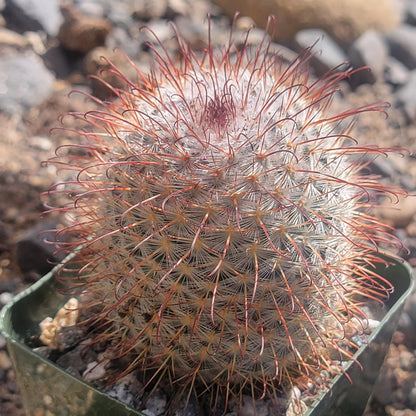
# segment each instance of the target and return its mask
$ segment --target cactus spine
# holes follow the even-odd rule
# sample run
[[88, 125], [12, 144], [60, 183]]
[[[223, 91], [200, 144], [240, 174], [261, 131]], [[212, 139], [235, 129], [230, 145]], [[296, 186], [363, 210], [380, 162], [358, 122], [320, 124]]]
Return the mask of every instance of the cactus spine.
[[[384, 151], [360, 146], [350, 135], [349, 118], [363, 111], [379, 111], [383, 106], [373, 105], [332, 115], [329, 108], [338, 83], [350, 73], [331, 73], [317, 81], [310, 80], [304, 55], [287, 65], [276, 53], [269, 52], [270, 44], [266, 39], [254, 53], [245, 46], [238, 52], [231, 42], [223, 52], [214, 51], [210, 44], [202, 57], [192, 52], [178, 36], [182, 60], [176, 65], [167, 54], [156, 52], [157, 69], [150, 75], [141, 74], [123, 90], [114, 90], [118, 100], [102, 103], [102, 111], [89, 112], [84, 118], [94, 129], [79, 133], [86, 140], [66, 156], [58, 156], [55, 162], [75, 171], [74, 178], [50, 192], [68, 197], [68, 203], [60, 209], [69, 213], [72, 223], [63, 231], [75, 236], [70, 247], [83, 246], [73, 263], [78, 265], [79, 276], [71, 281], [73, 290], [84, 293], [84, 309], [91, 308], [98, 339], [111, 342], [116, 356], [132, 357], [127, 370], [137, 368], [152, 373], [152, 380], [167, 380], [179, 394], [186, 392], [211, 393], [214, 401], [220, 391], [226, 401], [231, 395], [239, 399], [246, 390], [256, 398], [266, 394], [273, 398], [276, 389], [293, 384], [295, 379], [313, 381], [322, 369], [334, 368], [336, 360], [353, 355], [345, 332], [349, 324], [363, 321], [360, 298], [381, 298], [388, 292], [382, 279], [367, 266], [376, 260], [372, 253], [380, 242], [389, 240], [388, 230], [367, 213], [372, 192], [387, 192], [375, 179], [361, 174], [360, 155], [376, 155]], [[123, 76], [114, 66], [110, 70]]]

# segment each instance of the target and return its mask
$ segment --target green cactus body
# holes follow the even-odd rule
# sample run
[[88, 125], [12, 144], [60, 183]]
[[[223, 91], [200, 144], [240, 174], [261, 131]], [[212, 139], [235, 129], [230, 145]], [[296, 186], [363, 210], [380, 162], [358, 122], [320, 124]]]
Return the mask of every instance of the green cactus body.
[[332, 116], [328, 109], [337, 83], [349, 74], [331, 74], [317, 81], [310, 81], [304, 56], [287, 65], [275, 54], [270, 52], [267, 40], [253, 54], [246, 48], [236, 53], [231, 45], [222, 53], [213, 51], [210, 45], [202, 58], [193, 53], [179, 40], [183, 63], [176, 65], [167, 57], [157, 55], [158, 69], [122, 90], [114, 90], [119, 99], [103, 104], [103, 111], [87, 113], [86, 119], [95, 130], [84, 134], [83, 154], [66, 161], [78, 176], [54, 192], [68, 196], [72, 223], [66, 230], [77, 236], [72, 246], [84, 245], [76, 258], [82, 278], [72, 280], [74, 290], [82, 291], [96, 323], [97, 339], [111, 341], [116, 356], [131, 355], [130, 368], [154, 371], [154, 379], [169, 380], [175, 391], [218, 392], [239, 397], [247, 390], [258, 398], [285, 385], [292, 385], [297, 377], [313, 381], [320, 371], [337, 365], [335, 360], [351, 356], [344, 326], [363, 319], [357, 295], [377, 299], [388, 293], [382, 280], [365, 267], [374, 260], [371, 253], [388, 234], [383, 226], [367, 214], [370, 193], [385, 190], [372, 178], [361, 175], [358, 155], [377, 154], [382, 151], [360, 147], [349, 135], [346, 119], [362, 111], [380, 110], [378, 104]]

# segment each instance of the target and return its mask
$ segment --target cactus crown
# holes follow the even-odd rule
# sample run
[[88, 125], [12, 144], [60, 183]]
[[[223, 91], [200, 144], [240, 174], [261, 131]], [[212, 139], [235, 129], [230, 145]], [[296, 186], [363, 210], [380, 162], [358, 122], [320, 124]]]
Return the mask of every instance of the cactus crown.
[[373, 193], [389, 192], [373, 178], [362, 174], [361, 156], [376, 155], [385, 151], [361, 146], [350, 136], [350, 124], [344, 121], [360, 112], [382, 110], [382, 105], [376, 104], [333, 115], [329, 107], [338, 83], [351, 73], [331, 73], [318, 80], [309, 80], [306, 54], [286, 65], [267, 39], [253, 52], [246, 44], [238, 51], [231, 40], [226, 50], [216, 52], [210, 43], [202, 56], [192, 52], [178, 36], [182, 62], [176, 65], [168, 54], [155, 47], [157, 67], [149, 76], [138, 72], [138, 82], [128, 81], [114, 66], [109, 69], [124, 79], [128, 87], [113, 90], [116, 100], [101, 103], [103, 109], [78, 116], [94, 128], [78, 133], [86, 140], [52, 162], [75, 171], [74, 177], [49, 192], [67, 196], [67, 204], [59, 209], [70, 213], [71, 224], [62, 231], [73, 235], [70, 247], [82, 246], [74, 261], [80, 274], [71, 281], [71, 289], [83, 294], [84, 308], [91, 308], [98, 338], [112, 343], [116, 357], [127, 355], [132, 358], [127, 370], [136, 368], [152, 373], [151, 381], [168, 380], [180, 396], [184, 392], [211, 393], [214, 401], [220, 391], [226, 401], [231, 394], [239, 399], [246, 390], [255, 397], [274, 396], [277, 388], [293, 385], [295, 379], [315, 382], [321, 370], [339, 366], [335, 360], [351, 356], [353, 344], [344, 335], [349, 324], [365, 318], [360, 308], [363, 298], [379, 299], [387, 294], [385, 282], [370, 269], [379, 243], [390, 239], [387, 229], [367, 213]]

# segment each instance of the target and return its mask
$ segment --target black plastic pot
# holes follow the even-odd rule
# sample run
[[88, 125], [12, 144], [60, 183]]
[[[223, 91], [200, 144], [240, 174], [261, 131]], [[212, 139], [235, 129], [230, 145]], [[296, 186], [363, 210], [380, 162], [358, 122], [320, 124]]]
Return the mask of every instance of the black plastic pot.
[[[27, 344], [29, 339], [39, 331], [39, 323], [47, 316], [54, 316], [59, 308], [63, 306], [67, 299], [57, 293], [60, 285], [54, 277], [55, 268], [32, 286], [18, 295], [0, 312], [0, 328], [6, 339], [9, 352], [15, 368], [17, 380], [20, 387], [23, 403], [27, 415], [50, 414], [64, 416], [96, 416], [123, 416], [144, 415], [71, 375], [53, 363], [34, 352]], [[352, 383], [345, 374], [338, 374], [330, 384], [330, 389], [324, 392], [310, 407], [304, 416], [358, 416], [362, 414], [371, 395], [372, 390], [388, 349], [405, 300], [411, 291], [413, 283], [412, 270], [406, 262], [400, 262], [390, 259], [391, 265], [377, 271], [395, 287], [395, 291], [387, 303], [388, 312], [369, 338], [368, 343], [362, 346], [355, 354], [355, 359], [361, 364], [362, 368], [353, 360], [344, 368]]]

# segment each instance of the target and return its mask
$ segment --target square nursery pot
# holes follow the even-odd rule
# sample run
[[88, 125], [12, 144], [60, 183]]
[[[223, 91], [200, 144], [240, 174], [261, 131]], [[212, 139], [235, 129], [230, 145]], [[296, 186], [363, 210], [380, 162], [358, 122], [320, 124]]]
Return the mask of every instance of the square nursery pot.
[[[66, 415], [70, 416], [93, 415], [101, 416], [112, 415], [144, 415], [71, 375], [50, 361], [37, 354], [27, 344], [32, 336], [39, 333], [39, 323], [47, 316], [55, 316], [57, 311], [67, 300], [64, 296], [57, 294], [60, 285], [54, 277], [56, 267], [32, 286], [18, 295], [0, 312], [0, 328], [6, 339], [9, 352], [13, 362], [23, 402], [27, 415]], [[330, 383], [330, 387], [319, 396], [306, 412], [304, 416], [358, 416], [363, 413], [371, 395], [372, 390], [388, 349], [406, 298], [411, 291], [413, 283], [412, 270], [407, 263], [389, 259], [390, 266], [380, 265], [378, 272], [396, 288], [386, 304], [388, 310], [380, 324], [369, 337], [368, 341], [357, 350], [354, 357], [362, 367], [352, 360], [344, 367], [348, 377], [342, 373], [337, 375]]]

